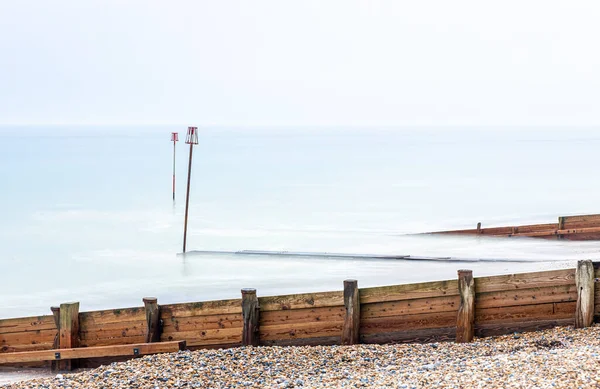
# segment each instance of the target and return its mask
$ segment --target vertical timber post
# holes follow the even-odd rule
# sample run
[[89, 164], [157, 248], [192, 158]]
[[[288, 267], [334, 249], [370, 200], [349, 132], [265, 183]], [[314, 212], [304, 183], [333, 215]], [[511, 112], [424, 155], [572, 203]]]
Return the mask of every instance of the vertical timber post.
[[[70, 303], [64, 303], [60, 305], [60, 317], [59, 344], [61, 349], [68, 348], [77, 348], [79, 345], [79, 302], [74, 302]], [[73, 360], [62, 360], [58, 362], [58, 370], [68, 371], [73, 370], [77, 362]]]
[[360, 341], [360, 303], [358, 285], [357, 280], [344, 280], [344, 294], [345, 316], [342, 332], [341, 343], [343, 345], [349, 345], [358, 344]]
[[471, 270], [458, 270], [458, 287], [460, 298], [460, 303], [457, 316], [456, 337], [456, 343], [462, 343], [471, 342], [474, 336], [475, 290], [473, 275]]
[[259, 346], [259, 322], [260, 308], [256, 292], [256, 289], [245, 288], [241, 290], [242, 296], [242, 311], [243, 323], [242, 346]]
[[577, 264], [576, 274], [577, 300], [575, 322], [575, 328], [583, 328], [591, 326], [593, 322], [594, 310], [594, 285], [595, 281], [594, 272], [595, 274], [593, 263], [591, 260], [580, 260]]
[[[557, 230], [563, 230], [564, 228], [565, 221], [565, 217], [558, 217], [558, 225]], [[561, 240], [565, 237], [561, 234], [558, 234], [557, 232], [557, 239], [559, 240]]]
[[[52, 349], [59, 349], [60, 347], [60, 307], [53, 306], [51, 309], [53, 316], [56, 328], [57, 328], [57, 333], [54, 339], [53, 345]], [[52, 361], [51, 362], [51, 372], [55, 372], [59, 370], [58, 361], [54, 360]]]
[[160, 308], [157, 302], [157, 298], [153, 297], [144, 297], [143, 301], [145, 308], [146, 321], [147, 325], [146, 330], [146, 336], [145, 341], [146, 343], [159, 342], [161, 334], [160, 315]]

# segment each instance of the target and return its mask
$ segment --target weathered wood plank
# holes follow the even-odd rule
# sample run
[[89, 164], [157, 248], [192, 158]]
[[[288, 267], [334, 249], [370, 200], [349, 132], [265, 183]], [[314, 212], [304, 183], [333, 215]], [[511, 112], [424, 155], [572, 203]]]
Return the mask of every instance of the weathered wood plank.
[[482, 293], [498, 291], [547, 287], [551, 287], [565, 285], [575, 285], [575, 269], [562, 269], [560, 270], [545, 271], [526, 273], [522, 273], [483, 277], [475, 277], [475, 289], [478, 294]]
[[196, 316], [177, 318], [178, 317], [173, 318], [163, 323], [162, 332], [167, 333], [179, 331], [189, 331], [209, 329], [241, 328], [243, 327], [242, 314], [233, 314], [231, 315], [218, 315]]
[[[167, 352], [176, 352], [185, 348], [185, 341], [179, 342], [171, 342], [147, 344], [96, 347], [90, 348], [73, 348], [45, 351], [20, 352], [0, 354], [0, 363], [5, 363], [28, 362], [59, 359], [63, 361], [70, 359], [90, 358], [95, 357], [126, 356], [132, 356], [143, 355]], [[56, 353], [60, 353], [60, 358], [56, 358]]]
[[106, 310], [82, 312], [79, 314], [80, 326], [85, 327], [100, 326], [105, 324], [114, 323], [118, 323], [128, 321], [134, 321], [138, 320], [143, 321], [145, 320], [145, 311], [143, 307], [135, 307], [131, 308], [123, 308]]
[[0, 334], [0, 346], [8, 345], [29, 344], [48, 343], [53, 343], [57, 331], [52, 329], [48, 330], [42, 330], [12, 333]]
[[332, 307], [312, 308], [288, 310], [261, 312], [260, 319], [260, 326], [265, 327], [275, 325], [279, 325], [287, 323], [309, 323], [335, 321], [343, 321], [345, 314], [345, 308], [341, 306]]
[[287, 346], [323, 346], [340, 345], [340, 336], [325, 336], [323, 337], [300, 338], [288, 339], [264, 340], [260, 340], [260, 345], [267, 346], [278, 346], [282, 347]]
[[342, 333], [343, 321], [341, 322], [333, 322], [305, 323], [287, 324], [276, 326], [270, 326], [265, 328], [261, 327], [260, 330], [260, 337], [261, 341], [304, 338], [337, 336], [340, 337]]
[[358, 284], [357, 280], [344, 280], [344, 295], [345, 313], [341, 341], [342, 345], [351, 345], [359, 343], [360, 327], [360, 308]]
[[477, 309], [484, 308], [522, 305], [547, 303], [554, 302], [561, 302], [576, 301], [577, 297], [576, 285], [562, 285], [564, 286], [538, 288], [522, 289], [506, 291], [502, 291], [483, 293], [477, 293], [475, 302]]
[[53, 343], [49, 342], [45, 342], [47, 343], [25, 344], [2, 345], [0, 348], [0, 353], [9, 353], [14, 352], [31, 351], [48, 350], [52, 349]]
[[538, 320], [518, 322], [502, 323], [480, 324], [476, 324], [475, 332], [476, 336], [481, 337], [495, 336], [500, 335], [511, 334], [517, 332], [529, 332], [552, 328], [558, 326], [569, 326], [574, 324], [574, 318], [570, 318], [566, 319], [544, 320]]
[[575, 319], [575, 328], [583, 328], [591, 326], [593, 322], [594, 310], [594, 289], [595, 285], [594, 278], [595, 274], [593, 264], [591, 260], [579, 260], [577, 266], [576, 276], [577, 294], [577, 301]]
[[97, 325], [98, 324], [90, 325], [80, 325], [80, 333], [89, 333], [106, 331], [111, 330], [136, 329], [143, 330], [146, 326], [146, 322], [143, 318], [142, 320], [125, 321], [119, 322], [115, 322]]
[[[80, 340], [92, 340], [108, 339], [117, 337], [138, 336], [146, 336], [146, 330], [145, 326], [128, 326], [120, 328], [112, 329], [97, 329], [93, 331], [88, 331], [80, 332]], [[150, 343], [145, 341], [141, 343]]]
[[458, 279], [460, 299], [460, 303], [457, 316], [456, 329], [456, 342], [461, 343], [471, 342], [474, 335], [475, 300], [475, 289], [473, 275], [471, 270], [458, 270]]
[[432, 312], [457, 312], [460, 300], [460, 296], [455, 296], [435, 297], [429, 298], [405, 300], [386, 302], [361, 304], [361, 320], [371, 318], [425, 313]]
[[390, 332], [365, 334], [361, 334], [361, 342], [368, 344], [384, 344], [407, 343], [425, 343], [451, 341], [455, 341], [456, 331], [456, 327], [443, 327], [441, 328], [434, 328], [410, 330]]
[[361, 320], [361, 325], [360, 330], [361, 334], [369, 334], [387, 332], [392, 332], [404, 330], [412, 330], [430, 328], [436, 328], [449, 327], [456, 328], [456, 312], [436, 312], [416, 315], [408, 315], [392, 317], [384, 317]]
[[256, 293], [256, 289], [251, 289], [247, 288], [242, 290], [242, 315], [243, 319], [242, 338], [242, 346], [258, 346], [259, 342], [259, 321], [260, 311], [258, 299]]
[[92, 347], [113, 345], [132, 344], [140, 343], [144, 343], [145, 335], [137, 335], [135, 336], [128, 336], [124, 337], [122, 336], [111, 338], [101, 338], [97, 339], [91, 338], [82, 339], [80, 342], [80, 347]]
[[169, 317], [184, 317], [223, 314], [242, 314], [241, 299], [230, 299], [228, 300], [220, 300], [188, 303], [161, 305], [161, 317], [165, 322], [171, 318]]
[[334, 291], [332, 292], [321, 292], [300, 294], [272, 296], [259, 297], [259, 302], [261, 309], [261, 313], [264, 312], [278, 310], [286, 310], [310, 308], [328, 307], [333, 306], [344, 306], [343, 292], [339, 291]]
[[163, 333], [161, 337], [161, 341], [186, 340], [189, 346], [194, 346], [214, 344], [218, 344], [241, 343], [242, 337], [242, 328], [234, 328], [232, 329], [223, 329], [194, 331], [181, 331], [168, 334]]
[[564, 228], [567, 229], [583, 228], [588, 227], [595, 227], [600, 226], [600, 214], [594, 214], [590, 215], [583, 215], [565, 216], [563, 217], [564, 221]]
[[457, 280], [446, 280], [444, 281], [438, 281], [419, 283], [397, 285], [380, 287], [364, 288], [359, 289], [361, 304], [365, 304], [377, 302], [382, 302], [406, 300], [425, 298], [448, 296], [458, 295], [458, 285]]
[[543, 320], [566, 319], [574, 316], [576, 302], [566, 302], [564, 303], [552, 303], [528, 305], [486, 308], [480, 308], [476, 309], [475, 318], [475, 324], [481, 324], [505, 323], [538, 320], [543, 321]]
[[55, 326], [53, 315], [47, 315], [43, 316], [37, 316], [20, 318], [0, 319], [0, 334], [31, 331], [56, 329], [56, 324]]

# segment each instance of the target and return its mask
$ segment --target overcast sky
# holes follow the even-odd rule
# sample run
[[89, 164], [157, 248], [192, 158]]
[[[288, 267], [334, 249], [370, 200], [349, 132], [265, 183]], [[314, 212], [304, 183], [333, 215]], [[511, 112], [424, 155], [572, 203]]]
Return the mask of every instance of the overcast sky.
[[0, 0], [0, 123], [111, 124], [286, 125], [599, 125], [600, 121], [600, 4], [599, 0], [435, 1], [273, 0], [229, 1], [23, 0]]

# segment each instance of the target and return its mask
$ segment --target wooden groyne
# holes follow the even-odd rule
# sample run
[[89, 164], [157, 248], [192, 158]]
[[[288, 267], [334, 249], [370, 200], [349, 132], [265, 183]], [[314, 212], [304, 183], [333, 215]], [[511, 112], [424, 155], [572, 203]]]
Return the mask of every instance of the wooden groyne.
[[359, 288], [357, 280], [346, 280], [337, 291], [271, 296], [259, 296], [255, 289], [242, 289], [240, 298], [235, 299], [160, 305], [155, 298], [144, 298], [144, 306], [85, 312], [79, 312], [79, 303], [66, 303], [52, 309], [53, 315], [0, 320], [0, 364], [21, 362], [37, 365], [51, 363], [56, 370], [68, 370], [76, 366], [95, 366], [118, 358], [132, 358], [143, 354], [174, 351], [181, 349], [224, 348], [244, 346], [343, 345], [366, 343], [438, 342], [443, 341], [470, 342], [474, 336], [482, 337], [571, 325], [582, 327], [591, 326], [595, 316], [600, 317], [600, 288], [595, 288], [596, 278], [600, 277], [600, 264], [587, 260], [578, 262], [578, 268], [482, 277], [474, 277], [471, 270], [458, 270], [457, 279], [419, 283], [363, 288]]
[[496, 237], [529, 237], [549, 239], [558, 239], [583, 241], [584, 240], [600, 240], [600, 214], [590, 215], [564, 216], [558, 217], [558, 223], [537, 224], [516, 226], [500, 227], [483, 228], [481, 223], [477, 223], [477, 227], [473, 229], [454, 230], [431, 232], [425, 234], [477, 235]]

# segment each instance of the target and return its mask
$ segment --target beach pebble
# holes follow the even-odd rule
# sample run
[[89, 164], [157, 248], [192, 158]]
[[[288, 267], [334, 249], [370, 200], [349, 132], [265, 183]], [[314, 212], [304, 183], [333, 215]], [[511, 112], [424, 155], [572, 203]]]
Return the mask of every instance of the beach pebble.
[[600, 326], [593, 327], [575, 330], [571, 327], [559, 327], [549, 330], [478, 339], [468, 345], [455, 343], [335, 346], [299, 347], [244, 347], [222, 350], [185, 351], [171, 354], [152, 355], [73, 374], [59, 374], [51, 378], [41, 378], [0, 386], [5, 389], [80, 388], [98, 389], [103, 388], [306, 388], [553, 388], [600, 388]]

